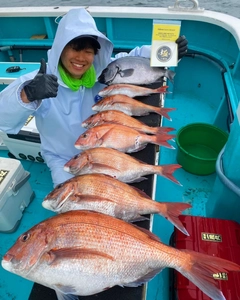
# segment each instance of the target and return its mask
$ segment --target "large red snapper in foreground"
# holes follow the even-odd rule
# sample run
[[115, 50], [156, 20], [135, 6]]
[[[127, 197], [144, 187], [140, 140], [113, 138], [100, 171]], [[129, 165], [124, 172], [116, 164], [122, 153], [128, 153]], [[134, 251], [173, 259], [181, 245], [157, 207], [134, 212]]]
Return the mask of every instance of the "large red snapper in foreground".
[[95, 294], [117, 285], [132, 287], [138, 286], [150, 280], [165, 267], [173, 268], [178, 271], [200, 288], [206, 295], [215, 300], [224, 300], [225, 298], [222, 293], [217, 287], [213, 277], [214, 273], [230, 271], [240, 271], [240, 266], [232, 262], [215, 257], [186, 250], [179, 250], [161, 243], [157, 237], [151, 233], [121, 220], [103, 214], [87, 211], [73, 211], [57, 215], [40, 223], [21, 235], [11, 249], [3, 256], [2, 267], [7, 270], [30, 280], [54, 289], [61, 293], [85, 296]]

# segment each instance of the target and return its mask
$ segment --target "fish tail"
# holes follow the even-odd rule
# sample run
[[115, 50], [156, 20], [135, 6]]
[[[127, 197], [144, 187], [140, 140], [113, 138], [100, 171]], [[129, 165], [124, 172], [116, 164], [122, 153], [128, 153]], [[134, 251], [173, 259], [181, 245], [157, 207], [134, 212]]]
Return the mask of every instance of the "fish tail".
[[176, 74], [174, 71], [167, 69], [166, 72], [167, 78], [173, 83], [174, 82], [174, 78]]
[[167, 165], [164, 165], [160, 166], [162, 171], [157, 173], [164, 177], [170, 180], [179, 185], [181, 185], [179, 181], [177, 180], [176, 179], [173, 175], [173, 174], [177, 169], [181, 168], [181, 165], [177, 164], [171, 164]]
[[186, 235], [190, 236], [186, 229], [181, 222], [178, 217], [184, 210], [192, 207], [191, 205], [187, 203], [173, 202], [161, 202], [158, 204], [164, 204], [166, 208], [165, 207], [165, 212], [160, 214], [168, 220], [177, 228]]
[[201, 290], [212, 299], [217, 300], [226, 300], [222, 292], [218, 289], [218, 285], [216, 280], [214, 279], [213, 275], [221, 272], [234, 271], [240, 271], [240, 266], [233, 262], [224, 259], [209, 255], [189, 250], [181, 250], [181, 252], [185, 252], [189, 257], [184, 261], [189, 263], [180, 266], [180, 264], [177, 269], [181, 274], [187, 278], [192, 282]]
[[173, 131], [176, 129], [169, 127], [150, 127], [148, 126], [147, 130], [149, 133], [158, 135], [159, 134], [165, 134], [171, 131]]
[[154, 90], [155, 93], [171, 93], [167, 91], [168, 86], [162, 86]]
[[161, 108], [160, 106], [159, 110], [159, 114], [169, 120], [172, 121], [171, 117], [168, 115], [168, 113], [174, 110], [176, 110], [176, 108]]
[[176, 135], [172, 135], [164, 133], [159, 133], [161, 134], [157, 134], [153, 136], [151, 136], [151, 141], [156, 144], [162, 146], [164, 146], [168, 148], [175, 149], [175, 148], [171, 145], [166, 141], [173, 139], [175, 136]]
[[175, 131], [175, 129], [171, 127], [160, 127], [161, 134], [162, 133], [167, 133], [171, 131]]

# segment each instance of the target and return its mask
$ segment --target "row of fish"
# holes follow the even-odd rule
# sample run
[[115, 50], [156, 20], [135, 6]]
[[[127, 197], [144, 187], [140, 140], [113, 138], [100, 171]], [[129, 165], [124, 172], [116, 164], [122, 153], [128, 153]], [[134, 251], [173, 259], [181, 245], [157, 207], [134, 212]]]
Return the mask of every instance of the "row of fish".
[[[120, 182], [131, 183], [147, 179], [143, 176], [151, 174], [158, 174], [178, 184], [181, 184], [174, 178], [173, 173], [182, 166], [175, 164], [160, 166], [150, 165], [136, 159], [128, 154], [142, 150], [150, 143], [167, 147], [174, 148], [166, 141], [171, 140], [176, 136], [168, 133], [174, 128], [150, 127], [131, 116], [143, 116], [152, 113], [163, 115], [170, 119], [167, 113], [173, 109], [168, 109], [152, 106], [130, 97], [129, 90], [132, 94], [144, 95], [157, 92], [152, 89], [126, 84], [119, 84], [104, 88], [99, 94], [103, 96], [103, 91], [108, 91], [106, 96], [93, 106], [93, 110], [98, 112], [82, 122], [82, 126], [87, 129], [78, 139], [75, 144], [75, 147], [82, 151], [68, 162], [64, 167], [65, 171], [69, 172], [77, 176], [77, 182], [83, 182], [87, 180], [89, 188], [91, 185], [91, 181], [95, 176], [94, 185], [94, 193], [87, 191], [86, 195], [80, 194], [75, 201], [71, 200], [71, 190], [78, 190], [72, 188], [73, 180], [66, 181], [60, 188], [62, 193], [59, 190], [45, 198], [43, 206], [54, 211], [58, 208], [64, 206], [73, 209], [90, 209], [102, 212], [127, 221], [135, 221], [143, 219], [142, 215], [151, 213], [158, 213], [165, 217], [184, 233], [188, 234], [178, 218], [179, 214], [184, 210], [191, 207], [189, 204], [181, 203], [161, 203], [153, 201], [149, 202], [149, 197], [139, 197], [140, 190], [137, 191], [137, 197], [135, 197], [136, 189]], [[53, 203], [57, 200], [59, 194], [61, 195], [57, 202], [62, 203], [54, 207]], [[166, 91], [166, 87], [162, 87], [156, 90], [160, 92]], [[106, 176], [101, 178], [96, 174], [102, 174], [111, 176], [112, 178]], [[126, 192], [130, 190], [130, 199]], [[121, 197], [116, 197], [116, 193], [120, 193]], [[93, 174], [88, 178], [85, 174]], [[106, 190], [111, 191], [111, 193], [106, 193]], [[96, 199], [101, 199], [100, 203]], [[64, 194], [63, 191], [69, 191]], [[138, 92], [142, 89], [142, 93]]]
[[[161, 166], [150, 165], [139, 160], [127, 154], [142, 150], [150, 143], [174, 148], [166, 142], [176, 136], [167, 133], [174, 128], [150, 127], [130, 116], [140, 116], [152, 113], [160, 114], [165, 110], [158, 107], [150, 106], [123, 94], [120, 90], [118, 94], [109, 96], [104, 98], [93, 106], [93, 110], [99, 112], [86, 119], [81, 125], [87, 129], [78, 139], [75, 144], [75, 147], [82, 151], [68, 162], [64, 167], [65, 171], [72, 173], [76, 177], [65, 182], [59, 186], [43, 200], [43, 207], [60, 213], [70, 210], [89, 209], [107, 214], [128, 221], [135, 221], [145, 219], [141, 215], [152, 213], [158, 213], [165, 217], [184, 233], [188, 234], [178, 218], [178, 215], [184, 210], [191, 207], [189, 204], [181, 203], [163, 203], [155, 202], [142, 192], [124, 183], [130, 183], [147, 179], [143, 176], [151, 174], [158, 174], [178, 184], [181, 184], [174, 178], [173, 173], [182, 166], [176, 164]], [[138, 90], [143, 89], [143, 96], [147, 88], [137, 87]], [[129, 87], [134, 90], [136, 86], [126, 85]], [[128, 114], [124, 113], [127, 109]], [[123, 83], [121, 86], [126, 87]]]
[[[98, 94], [102, 96], [108, 95], [110, 96], [105, 97], [93, 106], [93, 110], [99, 112], [81, 123], [83, 127], [88, 128], [78, 139], [75, 144], [75, 147], [80, 150], [83, 150], [95, 147], [109, 147], [124, 152], [131, 153], [144, 149], [148, 143], [159, 145], [171, 148], [174, 147], [166, 142], [175, 136], [168, 134], [169, 128], [163, 129], [150, 127], [129, 116], [141, 116], [146, 115], [152, 112], [162, 115], [169, 119], [168, 112], [175, 110], [171, 108], [164, 108], [156, 107], [142, 103], [143, 102], [130, 98], [134, 95], [143, 95], [155, 93], [157, 91], [153, 89], [124, 84], [114, 85], [105, 88]], [[157, 93], [160, 93], [166, 90], [166, 86], [158, 88]], [[148, 135], [149, 131], [151, 131], [151, 135]]]
[[168, 113], [173, 110], [150, 106], [132, 98], [153, 93], [166, 93], [166, 86], [154, 90], [136, 85], [143, 85], [138, 71], [148, 72], [148, 84], [165, 76], [172, 82], [175, 74], [171, 71], [160, 68], [150, 68], [148, 60], [131, 57], [118, 59], [106, 67], [98, 81], [109, 85], [98, 94], [105, 97], [92, 107], [97, 113], [81, 123], [87, 129], [74, 144], [81, 152], [64, 165], [64, 169], [76, 176], [59, 185], [43, 199], [42, 206], [59, 214], [41, 222], [20, 236], [11, 249], [3, 256], [2, 265], [6, 270], [56, 290], [59, 300], [68, 295], [92, 295], [117, 285], [131, 287], [136, 287], [150, 280], [165, 267], [174, 268], [200, 288], [206, 295], [216, 300], [224, 300], [225, 298], [217, 286], [212, 273], [231, 271], [240, 271], [240, 266], [232, 262], [191, 251], [179, 250], [164, 244], [153, 233], [130, 223], [145, 219], [147, 214], [159, 214], [167, 219], [184, 233], [189, 235], [178, 217], [182, 211], [191, 207], [189, 204], [177, 202], [156, 202], [141, 190], [129, 184], [146, 179], [148, 174], [157, 174], [180, 185], [173, 174], [181, 166], [177, 164], [160, 166], [150, 165], [135, 158], [128, 154], [144, 149], [148, 143], [174, 148], [167, 142], [175, 137], [170, 132], [175, 129], [168, 127], [150, 127], [133, 117], [155, 113], [170, 119]]

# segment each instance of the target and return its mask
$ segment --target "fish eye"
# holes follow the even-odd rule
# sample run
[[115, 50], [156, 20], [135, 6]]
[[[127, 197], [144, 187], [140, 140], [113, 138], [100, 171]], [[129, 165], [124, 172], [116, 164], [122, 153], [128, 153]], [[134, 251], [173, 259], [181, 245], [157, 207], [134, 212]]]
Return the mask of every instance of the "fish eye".
[[86, 138], [87, 136], [86, 132], [85, 134], [82, 135], [83, 138]]
[[21, 238], [22, 242], [26, 242], [30, 237], [31, 236], [30, 233], [25, 233], [27, 234], [23, 234]]
[[73, 159], [77, 159], [79, 156], [79, 154], [78, 154], [74, 156]]

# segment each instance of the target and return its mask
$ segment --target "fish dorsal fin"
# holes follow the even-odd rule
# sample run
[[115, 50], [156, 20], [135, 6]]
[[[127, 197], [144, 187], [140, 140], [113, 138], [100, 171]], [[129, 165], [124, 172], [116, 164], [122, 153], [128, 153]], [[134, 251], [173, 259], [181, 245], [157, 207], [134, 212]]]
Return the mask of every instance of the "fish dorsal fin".
[[154, 234], [150, 231], [142, 227], [140, 227], [134, 224], [131, 225], [137, 228], [137, 229], [145, 233], [146, 234], [152, 239], [158, 242], [161, 242], [160, 238]]
[[92, 249], [88, 248], [76, 247], [70, 247], [68, 248], [52, 249], [47, 253], [49, 257], [48, 265], [49, 264], [55, 264], [59, 262], [59, 260], [68, 259], [77, 259], [75, 258], [84, 259], [89, 259], [98, 258], [100, 257], [109, 260], [114, 260], [114, 258], [106, 253]]
[[162, 269], [163, 268], [159, 268], [154, 270], [153, 270], [148, 273], [142, 277], [135, 281], [127, 284], [124, 284], [124, 286], [129, 287], [136, 287], [141, 285], [149, 281], [159, 273]]
[[129, 77], [134, 73], [134, 69], [126, 69], [125, 70], [121, 70], [117, 73], [122, 77]]

